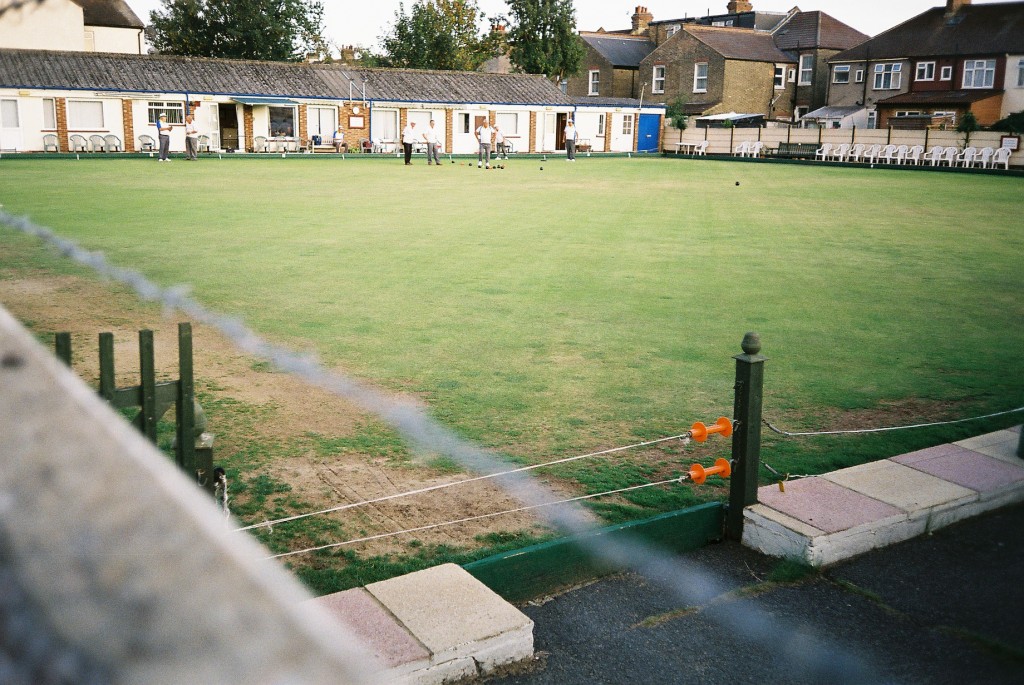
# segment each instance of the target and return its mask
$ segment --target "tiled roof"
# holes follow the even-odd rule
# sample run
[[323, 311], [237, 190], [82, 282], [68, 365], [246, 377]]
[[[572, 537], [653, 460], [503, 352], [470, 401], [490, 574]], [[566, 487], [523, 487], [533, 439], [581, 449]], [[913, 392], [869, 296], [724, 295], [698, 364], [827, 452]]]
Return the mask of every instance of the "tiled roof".
[[148, 56], [120, 54], [26, 50], [0, 50], [0, 87], [205, 94], [250, 95], [336, 99], [363, 96], [373, 100], [460, 103], [502, 103], [532, 105], [569, 105], [572, 101], [547, 79], [537, 75], [373, 69], [354, 69], [343, 66], [217, 59], [161, 55]]
[[945, 18], [945, 7], [933, 8], [853, 48], [835, 55], [830, 62], [872, 59], [885, 59], [961, 55], [1024, 54], [1024, 1], [963, 6], [950, 21]]
[[781, 63], [793, 63], [794, 59], [780, 50], [774, 43], [772, 35], [764, 32], [745, 29], [696, 26], [688, 25], [683, 29], [728, 59], [751, 61]]
[[796, 13], [791, 19], [775, 31], [775, 43], [780, 49], [785, 51], [814, 48], [819, 48], [845, 50], [858, 45], [871, 37], [820, 11], [810, 11]]
[[969, 90], [939, 91], [910, 92], [897, 95], [877, 102], [880, 105], [925, 105], [930, 106], [953, 105], [965, 105], [992, 97], [1000, 94], [1004, 91], [991, 89], [977, 90], [971, 89]]
[[618, 36], [611, 36], [607, 34], [589, 34], [585, 33], [581, 35], [582, 40], [590, 46], [615, 67], [638, 67], [642, 60], [655, 49], [655, 45], [645, 38]]
[[643, 103], [643, 107], [664, 107], [663, 103], [649, 102], [642, 103], [638, 98], [623, 98], [596, 96], [577, 96], [572, 98], [574, 104], [580, 107], [589, 106], [632, 108], [639, 108]]
[[71, 0], [83, 8], [84, 24], [88, 26], [98, 26], [120, 28], [144, 29], [145, 25], [124, 0]]

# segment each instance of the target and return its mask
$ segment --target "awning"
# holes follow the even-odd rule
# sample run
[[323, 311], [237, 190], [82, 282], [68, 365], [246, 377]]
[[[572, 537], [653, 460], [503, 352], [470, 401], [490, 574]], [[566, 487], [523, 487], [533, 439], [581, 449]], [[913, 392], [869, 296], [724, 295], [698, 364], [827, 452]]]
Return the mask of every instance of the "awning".
[[238, 104], [257, 106], [261, 105], [270, 106], [294, 105], [299, 104], [293, 100], [285, 98], [259, 97], [244, 97], [238, 96], [231, 99]]

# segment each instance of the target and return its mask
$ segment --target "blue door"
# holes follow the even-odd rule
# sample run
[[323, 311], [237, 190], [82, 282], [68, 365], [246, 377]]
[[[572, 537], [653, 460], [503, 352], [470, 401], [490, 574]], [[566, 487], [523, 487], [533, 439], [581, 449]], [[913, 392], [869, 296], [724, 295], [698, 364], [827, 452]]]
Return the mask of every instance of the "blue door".
[[660, 121], [661, 117], [657, 114], [640, 114], [637, 147], [637, 152], [657, 152], [659, 148]]

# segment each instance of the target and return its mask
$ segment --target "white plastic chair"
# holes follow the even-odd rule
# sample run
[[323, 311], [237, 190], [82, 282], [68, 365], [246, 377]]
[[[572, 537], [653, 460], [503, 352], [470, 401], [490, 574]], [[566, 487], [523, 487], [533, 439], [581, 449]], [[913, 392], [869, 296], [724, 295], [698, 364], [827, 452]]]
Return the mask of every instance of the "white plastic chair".
[[894, 157], [894, 163], [902, 165], [905, 161], [910, 149], [908, 145], [898, 145]]
[[838, 162], [845, 162], [849, 154], [851, 148], [851, 144], [843, 143], [835, 147], [831, 152], [830, 157]]
[[123, 148], [119, 137], [114, 134], [109, 134], [104, 136], [105, 146], [105, 150], [108, 152], [123, 152]]
[[866, 144], [859, 143], [851, 146], [850, 150], [847, 156], [847, 161], [854, 162], [860, 161], [867, 147]]
[[975, 166], [979, 166], [982, 168], [988, 168], [991, 162], [995, 151], [990, 147], [985, 147], [979, 150], [974, 160]]
[[764, 143], [760, 141], [754, 141], [749, 145], [748, 152], [749, 156], [754, 157], [760, 157], [761, 154], [764, 147]]
[[915, 166], [921, 164], [924, 151], [924, 146], [918, 145], [910, 147], [905, 159], [906, 162], [915, 165]]
[[991, 165], [994, 169], [997, 165], [1003, 165], [1005, 170], [1009, 170], [1009, 160], [1012, 154], [1012, 149], [1001, 147], [994, 151], [991, 163]]
[[878, 160], [883, 148], [882, 144], [874, 144], [868, 147], [863, 156], [864, 160], [872, 164], [873, 164]]
[[59, 144], [58, 137], [53, 134], [47, 134], [43, 136], [44, 153], [52, 150], [54, 152], [59, 152]]
[[89, 148], [88, 141], [83, 135], [73, 134], [69, 138], [69, 146], [72, 152], [88, 152]]
[[825, 160], [829, 155], [832, 148], [832, 143], [823, 143], [821, 147], [815, 152], [815, 159], [820, 159]]
[[266, 136], [255, 136], [253, 140], [253, 152], [268, 152], [268, 144]]
[[706, 156], [706, 152], [710, 141], [704, 140], [694, 146], [693, 150], [693, 154], [696, 155]]
[[937, 146], [932, 147], [923, 157], [923, 161], [929, 162], [932, 166], [936, 166], [941, 162], [944, 150], [944, 146]]
[[106, 142], [103, 136], [99, 135], [92, 135], [88, 138], [92, 152], [106, 152]]
[[955, 166], [957, 158], [960, 152], [958, 148], [954, 146], [948, 146], [944, 148], [941, 162], [951, 167]]
[[734, 155], [743, 157], [747, 156], [749, 149], [750, 142], [744, 141], [735, 147], [734, 151]]
[[973, 164], [978, 149], [972, 146], [970, 147], [966, 147], [956, 159], [956, 164], [965, 168], [970, 168]]
[[898, 146], [893, 144], [885, 145], [879, 156], [879, 161], [891, 164], [892, 163], [897, 162]]

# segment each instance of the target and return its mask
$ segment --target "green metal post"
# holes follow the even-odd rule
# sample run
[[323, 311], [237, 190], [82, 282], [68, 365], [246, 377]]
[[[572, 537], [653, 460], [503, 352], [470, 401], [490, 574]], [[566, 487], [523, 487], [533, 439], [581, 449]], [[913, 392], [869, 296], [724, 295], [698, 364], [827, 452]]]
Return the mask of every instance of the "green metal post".
[[68, 367], [72, 367], [72, 359], [71, 338], [70, 333], [66, 332], [56, 333], [55, 340], [55, 352], [57, 357]]
[[140, 369], [141, 381], [141, 398], [140, 429], [147, 438], [156, 445], [157, 439], [156, 391], [153, 332], [147, 329], [139, 332]]
[[113, 402], [115, 387], [115, 376], [114, 345], [113, 334], [109, 332], [99, 333], [99, 354], [100, 376], [99, 394], [108, 402]]
[[[178, 392], [175, 404], [176, 412], [176, 442], [178, 463], [187, 473], [196, 474], [197, 466], [195, 458], [195, 429], [193, 357], [191, 324], [187, 323], [178, 323], [179, 370]], [[208, 472], [199, 476], [200, 483], [205, 475], [207, 479], [212, 475]]]
[[748, 332], [744, 337], [741, 345], [744, 354], [736, 356], [735, 394], [733, 418], [736, 425], [732, 437], [732, 470], [728, 511], [726, 519], [726, 533], [728, 538], [739, 541], [742, 537], [744, 508], [757, 503], [757, 493], [761, 432], [762, 396], [764, 363], [767, 358], [760, 355], [761, 343], [758, 333]]
[[1021, 430], [1017, 454], [1021, 459], [1024, 459], [1024, 429]]

